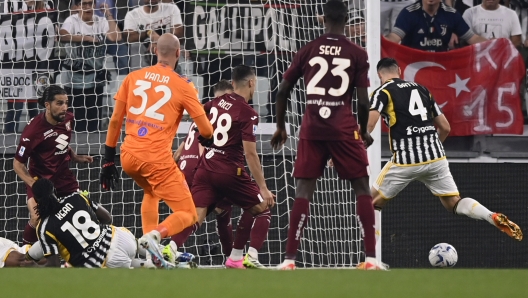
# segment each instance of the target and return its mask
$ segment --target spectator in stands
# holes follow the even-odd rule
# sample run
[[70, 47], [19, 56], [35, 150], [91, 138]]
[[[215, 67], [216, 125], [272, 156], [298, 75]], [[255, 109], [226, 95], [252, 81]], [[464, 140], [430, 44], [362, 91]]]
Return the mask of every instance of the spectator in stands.
[[412, 0], [380, 0], [380, 29], [381, 33], [385, 35], [391, 32], [395, 24], [397, 18], [401, 11], [406, 7], [412, 4]]
[[345, 28], [345, 32], [350, 40], [360, 46], [364, 48], [366, 47], [366, 37], [365, 24], [365, 20], [360, 12], [356, 11], [354, 12], [349, 12], [349, 18], [347, 24]]
[[[26, 103], [29, 120], [38, 114], [38, 105], [36, 99], [12, 99], [7, 99], [7, 111], [5, 115], [3, 133], [14, 133], [18, 131], [19, 127], [19, 123], [24, 105]], [[23, 12], [48, 9], [53, 9], [53, 1], [38, 1], [10, 0], [4, 0], [3, 13], [6, 14], [19, 12]]]
[[[122, 40], [114, 44], [109, 44], [108, 43], [106, 53], [113, 57], [114, 64], [116, 67], [118, 75], [127, 75], [129, 72], [129, 55], [127, 43]], [[107, 4], [110, 9], [110, 13], [115, 20], [118, 20], [117, 15], [117, 11], [116, 6], [114, 0], [99, 0], [98, 4]], [[102, 9], [95, 10], [95, 14], [100, 17], [105, 17]], [[117, 21], [119, 27], [122, 27], [122, 22]]]
[[499, 4], [499, 0], [488, 0], [482, 2], [482, 4], [468, 9], [463, 13], [463, 18], [469, 26], [473, 32], [481, 36], [489, 39], [502, 38], [510, 39], [515, 46], [522, 46], [522, 40], [521, 36], [522, 32], [519, 20], [516, 13], [512, 10]]
[[449, 43], [453, 33], [459, 36], [470, 44], [486, 41], [486, 39], [474, 33], [465, 22], [455, 9], [444, 4], [439, 0], [421, 0], [403, 9], [397, 18], [396, 23], [392, 31], [386, 38], [390, 41], [414, 48], [426, 51], [439, 52], [447, 51]]
[[144, 0], [144, 5], [138, 7], [128, 12], [125, 18], [123, 34], [123, 39], [129, 43], [143, 42], [143, 50], [138, 54], [144, 57], [141, 67], [157, 64], [157, 60], [156, 55], [153, 55], [153, 51], [154, 45], [159, 37], [164, 33], [172, 33], [181, 39], [184, 34], [181, 13], [178, 7], [172, 3], [159, 3], [159, 0]]
[[63, 75], [67, 75], [65, 88], [69, 95], [69, 100], [75, 116], [75, 131], [79, 132], [86, 131], [98, 131], [99, 111], [102, 104], [102, 94], [107, 81], [108, 72], [103, 69], [105, 57], [105, 41], [115, 42], [121, 40], [121, 34], [107, 4], [100, 4], [106, 18], [102, 18], [94, 15], [95, 0], [75, 0], [80, 9], [77, 14], [72, 15], [66, 19], [59, 32], [61, 42], [64, 43], [67, 54], [67, 59], [63, 65], [67, 69]]

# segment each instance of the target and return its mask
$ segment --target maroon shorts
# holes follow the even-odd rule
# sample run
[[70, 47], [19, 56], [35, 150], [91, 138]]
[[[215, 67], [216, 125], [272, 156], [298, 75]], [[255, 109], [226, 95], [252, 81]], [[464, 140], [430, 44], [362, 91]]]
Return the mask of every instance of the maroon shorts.
[[[259, 188], [245, 171], [239, 176], [222, 173], [215, 173], [202, 169], [197, 169], [193, 181], [192, 194], [196, 208], [206, 208], [226, 200], [223, 198], [229, 198], [229, 201], [245, 210], [259, 204], [263, 201]], [[217, 208], [222, 208], [218, 204]]]
[[293, 177], [304, 179], [313, 179], [321, 177], [328, 160], [331, 156], [336, 170], [341, 179], [352, 180], [363, 177], [369, 176], [368, 167], [368, 159], [366, 150], [363, 142], [356, 140], [349, 140], [329, 141], [300, 139], [298, 145], [297, 157], [294, 166]]
[[[77, 180], [73, 173], [69, 170], [63, 173], [62, 175], [58, 174], [50, 179], [53, 183], [57, 192], [57, 197], [63, 197], [71, 194], [79, 190], [79, 185]], [[27, 200], [34, 197], [31, 187], [26, 184]]]

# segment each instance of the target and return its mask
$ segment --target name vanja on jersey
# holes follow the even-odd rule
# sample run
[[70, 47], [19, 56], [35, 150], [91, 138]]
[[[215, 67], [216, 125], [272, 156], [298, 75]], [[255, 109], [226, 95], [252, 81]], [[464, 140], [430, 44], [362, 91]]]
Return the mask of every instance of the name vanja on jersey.
[[59, 254], [63, 259], [75, 267], [83, 267], [94, 268], [103, 267], [111, 243], [113, 232], [113, 226], [109, 225], [100, 224], [95, 214], [93, 203], [87, 198], [77, 193], [75, 193], [60, 199], [61, 209], [55, 214], [41, 220], [37, 228], [37, 234], [42, 246], [45, 257], [46, 256]]
[[424, 87], [416, 83], [406, 81], [399, 79], [393, 79], [388, 81], [373, 92], [370, 99], [371, 110], [376, 110], [380, 112], [385, 122], [389, 128], [389, 139], [391, 152], [393, 153], [392, 162], [396, 164], [411, 165], [431, 162], [445, 157], [445, 152], [433, 122], [434, 118], [442, 114], [441, 108], [437, 105], [429, 91]]

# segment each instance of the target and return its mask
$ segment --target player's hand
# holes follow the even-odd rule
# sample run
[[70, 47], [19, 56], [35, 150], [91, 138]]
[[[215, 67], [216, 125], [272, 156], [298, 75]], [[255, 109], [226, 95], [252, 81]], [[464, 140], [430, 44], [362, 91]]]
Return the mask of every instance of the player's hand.
[[361, 135], [363, 141], [366, 148], [368, 148], [373, 142], [374, 141], [369, 132], [366, 132]]
[[[204, 137], [201, 135], [199, 135], [197, 139], [198, 139], [199, 143], [204, 147], [211, 147], [214, 143], [214, 135], [210, 138], [208, 139]], [[199, 133], [199, 131], [197, 127], [196, 127], [192, 130]]]
[[102, 188], [106, 190], [116, 189], [114, 188], [116, 187], [119, 180], [119, 174], [114, 161], [107, 161], [103, 160], [102, 169], [101, 168], [100, 179], [100, 183]]
[[281, 148], [287, 140], [288, 135], [285, 129], [277, 128], [276, 132], [274, 134], [271, 139], [271, 145], [273, 149], [277, 150]]
[[84, 155], [77, 155], [75, 161], [75, 162], [80, 163], [91, 163], [93, 162], [93, 158], [92, 156]]
[[264, 202], [266, 202], [266, 203], [269, 208], [273, 208], [275, 205], [275, 198], [276, 196], [270, 191], [266, 188], [267, 189], [260, 190], [260, 193], [263, 198]]
[[334, 167], [334, 164], [332, 159], [329, 159], [327, 163], [328, 167]]

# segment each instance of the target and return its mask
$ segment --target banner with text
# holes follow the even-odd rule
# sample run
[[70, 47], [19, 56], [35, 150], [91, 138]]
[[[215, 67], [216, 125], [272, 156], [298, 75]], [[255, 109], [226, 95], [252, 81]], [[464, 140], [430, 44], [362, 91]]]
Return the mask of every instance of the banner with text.
[[519, 93], [520, 83], [525, 73], [524, 63], [518, 51], [508, 39], [497, 39], [451, 51], [442, 53], [435, 53], [422, 51], [402, 46], [382, 38], [382, 57], [391, 57], [397, 60], [401, 68], [403, 80], [414, 81], [427, 87], [443, 111], [451, 125], [451, 136], [462, 136], [484, 134], [523, 134], [523, 118]]
[[186, 7], [185, 27], [186, 33], [186, 49], [210, 54], [215, 53], [223, 54], [244, 53], [250, 54], [271, 52], [276, 50], [283, 51], [296, 51], [314, 36], [315, 18], [313, 13], [309, 14], [303, 10], [310, 10], [309, 4], [300, 5], [295, 3], [286, 5], [282, 4], [265, 4], [257, 3], [246, 0], [238, 0], [234, 1], [224, 0], [222, 1], [191, 1]]
[[35, 99], [42, 95], [44, 88], [53, 82], [53, 66], [56, 62], [54, 58], [54, 51], [56, 35], [57, 11], [29, 11], [24, 13], [0, 14], [0, 100], [17, 100]]

